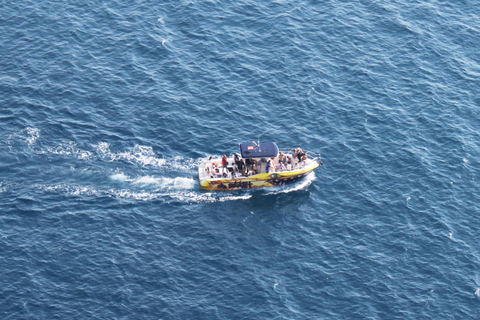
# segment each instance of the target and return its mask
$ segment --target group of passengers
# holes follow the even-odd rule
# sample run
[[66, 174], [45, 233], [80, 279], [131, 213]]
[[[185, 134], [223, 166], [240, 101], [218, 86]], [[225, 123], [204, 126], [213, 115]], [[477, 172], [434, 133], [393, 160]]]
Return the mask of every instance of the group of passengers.
[[[256, 160], [252, 159], [244, 159], [235, 154], [234, 157], [234, 165], [231, 171], [228, 168], [228, 157], [223, 154], [221, 161], [221, 168], [217, 162], [212, 162], [212, 168], [207, 167], [206, 169], [207, 173], [211, 174], [212, 178], [228, 177], [235, 178], [241, 176], [247, 176], [259, 173], [258, 164]], [[267, 161], [266, 168], [266, 172], [268, 173], [294, 170], [300, 166], [304, 166], [307, 159], [307, 153], [300, 148], [292, 149], [292, 155], [280, 152], [278, 158], [278, 164], [275, 160], [275, 158], [271, 158]]]
[[213, 157], [208, 158], [211, 162], [211, 169], [209, 165], [206, 168], [207, 173], [211, 175], [212, 178], [219, 178], [224, 177], [225, 179], [228, 175], [228, 167], [227, 169], [228, 163], [228, 159], [226, 155], [223, 155], [221, 161], [222, 165], [220, 166], [217, 162], [213, 161], [211, 161], [212, 159]]
[[258, 165], [256, 160], [248, 158], [246, 159], [240, 159], [240, 157], [236, 154], [235, 153], [234, 160], [235, 166], [233, 171], [243, 176], [248, 176], [252, 174], [252, 175], [258, 173]]
[[280, 152], [278, 158], [278, 166], [274, 159], [276, 158], [271, 158], [267, 163], [267, 173], [275, 172], [280, 171], [289, 171], [298, 167], [299, 166], [304, 166], [307, 159], [307, 153], [302, 150], [301, 148], [297, 148], [292, 150], [292, 155]]
[[[215, 161], [211, 162], [211, 170], [207, 165], [206, 171], [210, 174], [212, 178], [225, 178], [229, 177], [234, 178], [241, 176], [246, 176], [253, 175], [258, 173], [258, 168], [257, 161], [253, 159], [241, 159], [236, 153], [234, 156], [234, 166], [229, 171], [228, 165], [229, 165], [227, 156], [223, 154], [221, 161], [221, 166]], [[213, 159], [211, 156], [209, 160]]]

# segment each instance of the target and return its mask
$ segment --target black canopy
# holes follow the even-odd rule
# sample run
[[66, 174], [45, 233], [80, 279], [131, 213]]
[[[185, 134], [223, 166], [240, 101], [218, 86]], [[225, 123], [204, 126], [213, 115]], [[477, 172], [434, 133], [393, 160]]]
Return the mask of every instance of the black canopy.
[[263, 142], [258, 145], [253, 142], [251, 143], [246, 143], [240, 144], [240, 150], [242, 157], [246, 159], [249, 158], [261, 158], [276, 157], [279, 151], [276, 143], [270, 142]]

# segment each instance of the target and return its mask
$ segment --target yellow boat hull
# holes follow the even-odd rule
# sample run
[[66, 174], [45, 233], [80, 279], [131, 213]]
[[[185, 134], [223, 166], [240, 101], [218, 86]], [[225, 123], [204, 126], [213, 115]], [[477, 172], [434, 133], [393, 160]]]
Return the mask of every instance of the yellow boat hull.
[[306, 168], [297, 170], [271, 173], [262, 173], [247, 177], [231, 178], [215, 178], [200, 180], [200, 184], [203, 189], [215, 191], [226, 191], [257, 188], [260, 187], [268, 187], [284, 185], [295, 182], [304, 177], [320, 165], [321, 164], [315, 162], [314, 164], [310, 165]]

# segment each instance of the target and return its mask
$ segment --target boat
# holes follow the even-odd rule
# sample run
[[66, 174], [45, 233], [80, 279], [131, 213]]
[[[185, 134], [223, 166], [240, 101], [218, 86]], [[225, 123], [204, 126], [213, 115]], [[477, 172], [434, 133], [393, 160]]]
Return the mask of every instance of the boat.
[[305, 177], [322, 164], [321, 160], [321, 156], [311, 157], [312, 153], [303, 151], [301, 148], [284, 151], [280, 150], [275, 142], [251, 142], [251, 143], [240, 143], [240, 155], [236, 154], [231, 154], [228, 158], [225, 154], [223, 157], [210, 157], [202, 161], [198, 168], [198, 177], [201, 187], [206, 190], [225, 191], [266, 187], [279, 186], [295, 182]]

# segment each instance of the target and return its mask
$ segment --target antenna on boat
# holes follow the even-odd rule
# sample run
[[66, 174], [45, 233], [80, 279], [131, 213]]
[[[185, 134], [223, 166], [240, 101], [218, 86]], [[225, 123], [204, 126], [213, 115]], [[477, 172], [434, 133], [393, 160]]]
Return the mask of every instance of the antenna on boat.
[[256, 148], [259, 148], [259, 151], [261, 151], [260, 146], [260, 137], [259, 135], [258, 142], [252, 141], [252, 144], [255, 145]]

